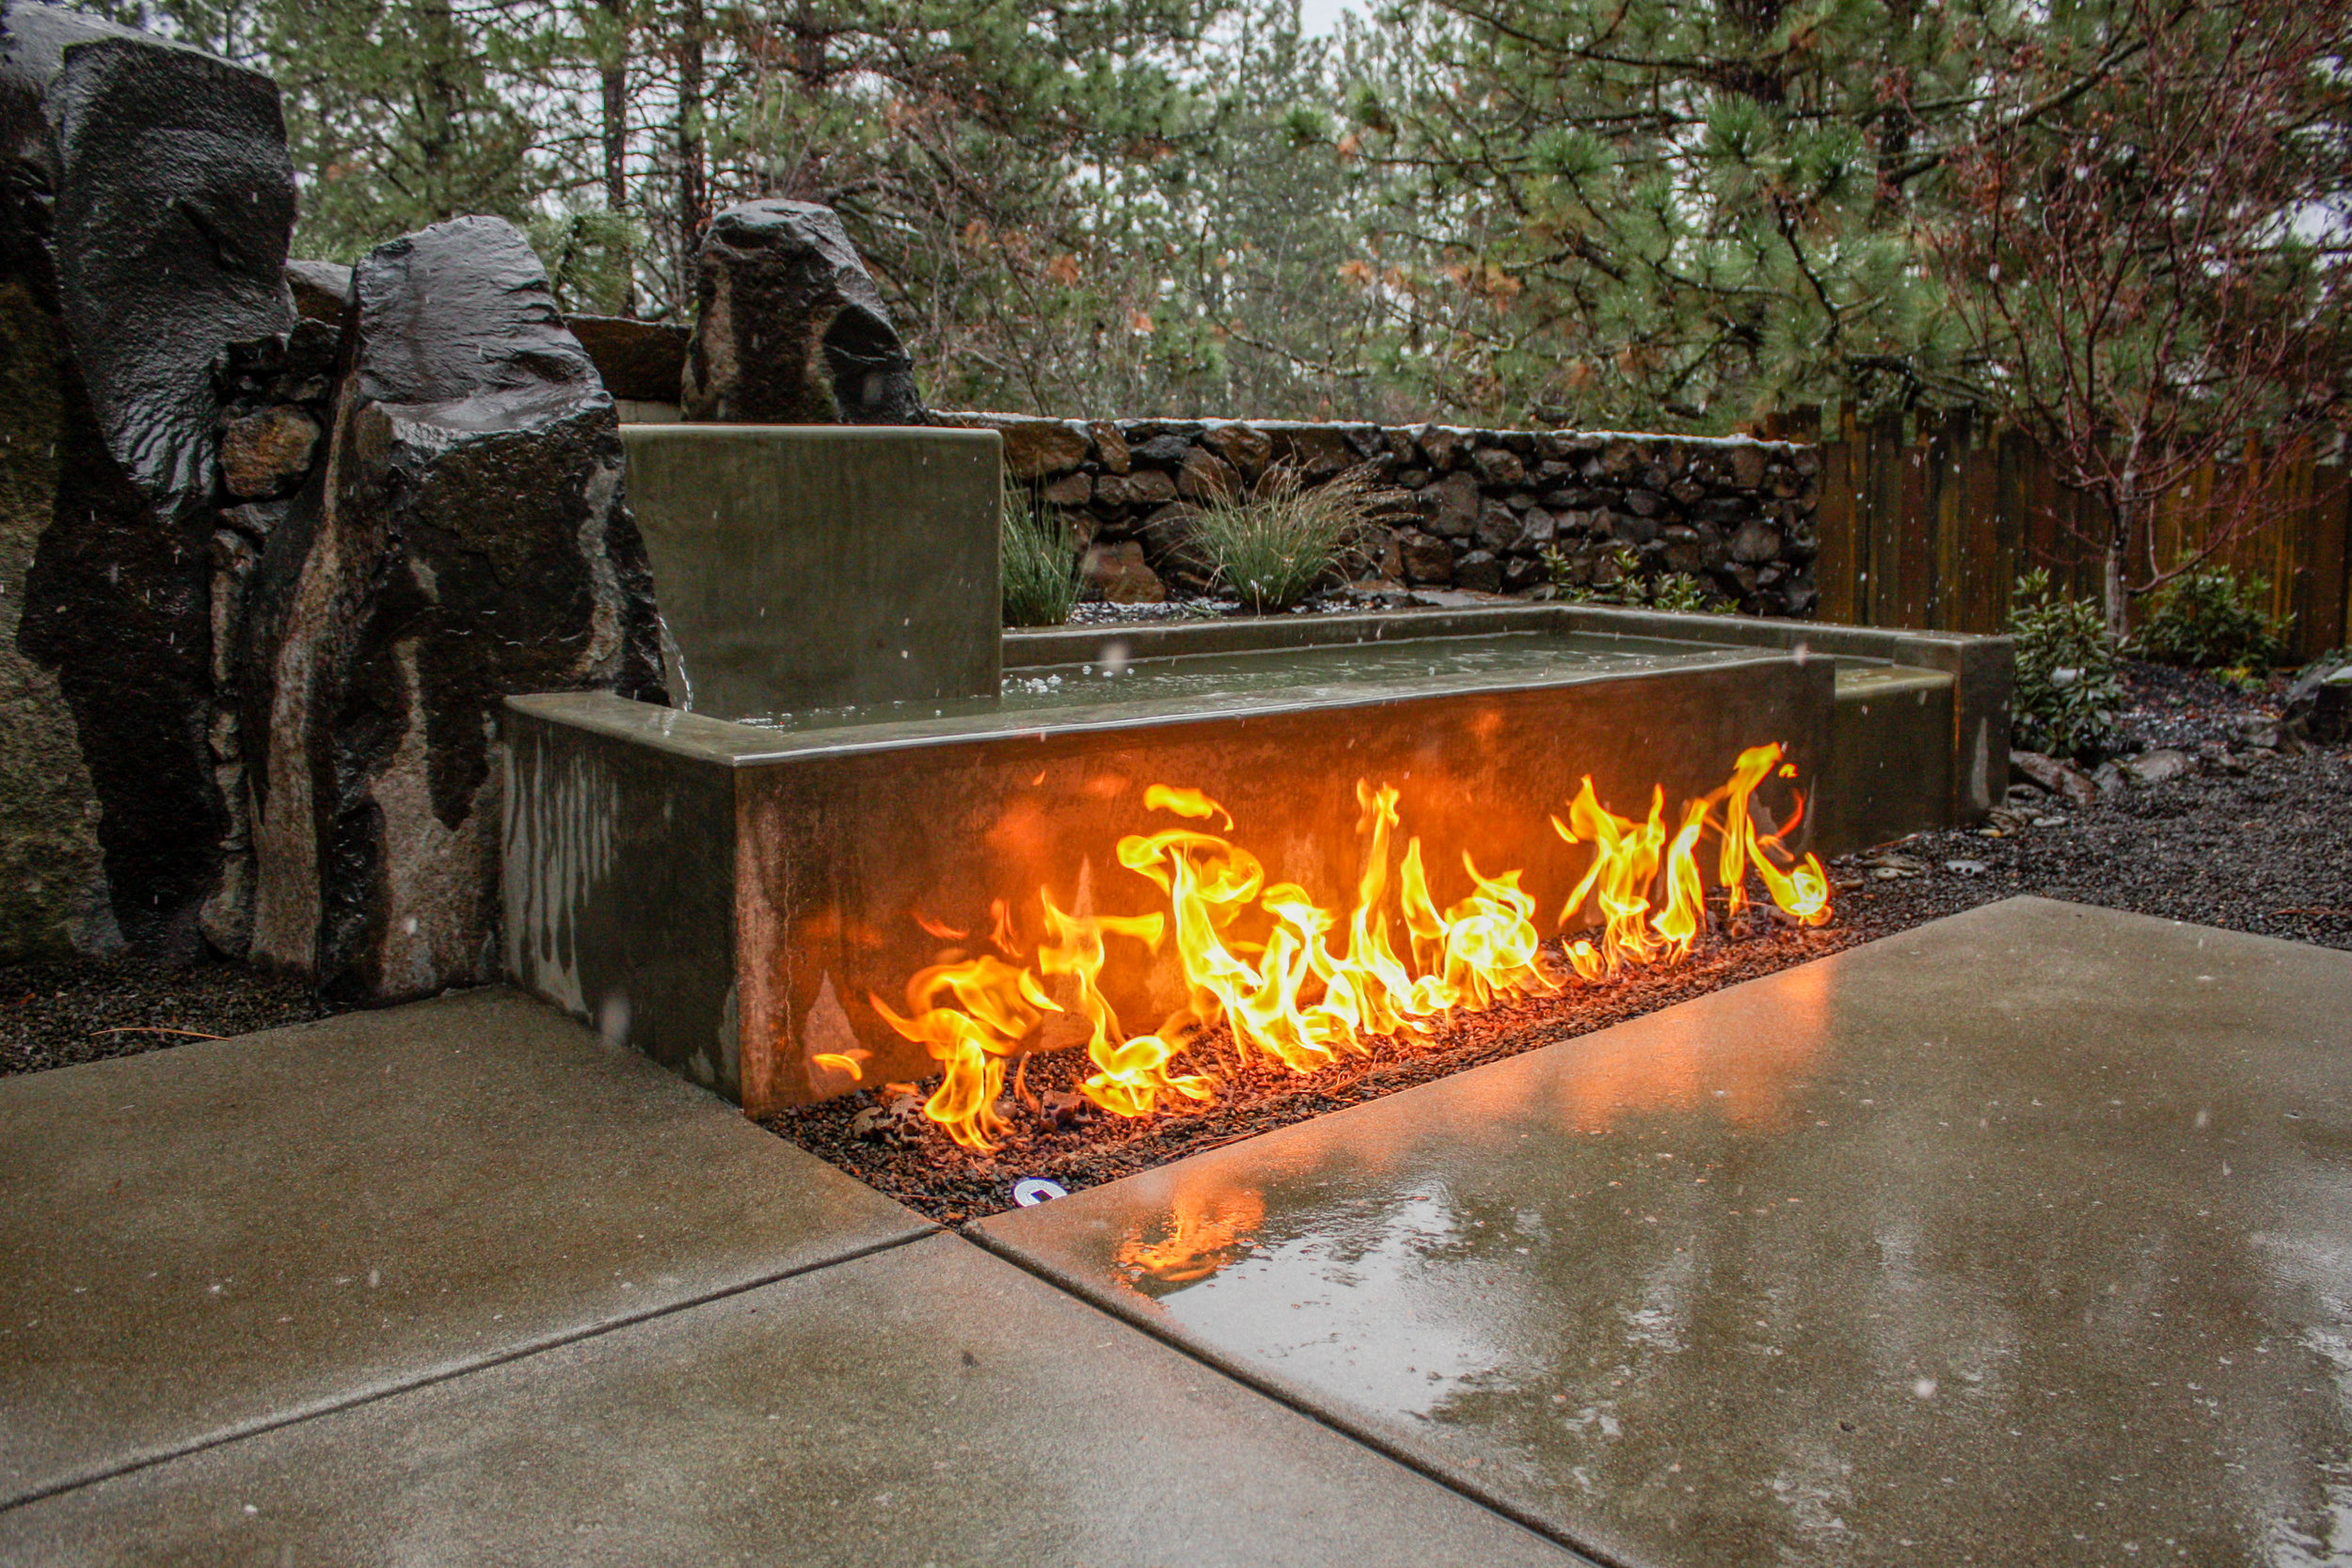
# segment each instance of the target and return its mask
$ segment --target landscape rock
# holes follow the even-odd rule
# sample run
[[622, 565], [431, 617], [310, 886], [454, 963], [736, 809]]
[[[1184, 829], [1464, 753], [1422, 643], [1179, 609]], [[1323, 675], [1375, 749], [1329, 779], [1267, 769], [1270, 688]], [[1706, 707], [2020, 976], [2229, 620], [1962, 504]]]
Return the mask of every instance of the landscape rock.
[[389, 1002], [495, 978], [501, 800], [494, 741], [506, 694], [601, 687], [659, 701], [661, 689], [650, 572], [622, 494], [622, 453], [613, 406], [588, 356], [559, 319], [541, 267], [520, 233], [501, 219], [471, 217], [440, 224], [378, 247], [358, 265], [352, 369], [330, 436], [330, 486], [312, 485], [270, 535], [245, 614], [249, 680], [242, 722], [257, 869], [251, 944], [256, 958], [314, 975], [331, 997]]
[[149, 956], [187, 959], [203, 952], [198, 911], [217, 885], [231, 827], [208, 749], [213, 715], [211, 541], [222, 408], [214, 372], [231, 346], [285, 333], [293, 320], [282, 271], [294, 192], [276, 87], [265, 76], [213, 56], [50, 6], [20, 0], [0, 10], [0, 954], [131, 947]]
[[1167, 587], [1147, 563], [1142, 545], [1133, 540], [1093, 546], [1086, 552], [1081, 570], [1086, 597], [1116, 604], [1155, 604], [1167, 601]]
[[2283, 722], [2305, 739], [2328, 742], [2352, 738], [2352, 658], [2340, 654], [2331, 659], [2323, 659], [2303, 673], [2288, 689], [2282, 713]]
[[1196, 449], [1187, 454], [1176, 479], [1177, 493], [1184, 499], [1204, 505], [1234, 499], [1240, 491], [1240, 478], [1233, 467], [1223, 459], [1204, 450]]
[[2185, 752], [2169, 748], [2161, 748], [2148, 751], [2132, 757], [2122, 759], [2120, 765], [2125, 775], [2137, 784], [2150, 785], [2169, 782], [2185, 776], [2195, 770], [2197, 760]]
[[564, 323], [593, 362], [607, 391], [616, 399], [664, 404], [681, 403], [684, 368], [691, 333], [682, 325], [611, 317], [571, 316]]
[[298, 317], [339, 327], [352, 294], [352, 268], [339, 263], [304, 260], [289, 260], [284, 265], [284, 276]]
[[1267, 467], [1272, 455], [1272, 439], [1266, 434], [1246, 423], [1232, 421], [1211, 424], [1200, 439], [1201, 445], [1235, 470], [1243, 480], [1254, 483]]
[[993, 419], [987, 423], [998, 431], [1003, 444], [1003, 462], [1007, 477], [1024, 484], [1075, 471], [1086, 460], [1091, 448], [1087, 435], [1059, 420]]
[[1502, 487], [1518, 484], [1524, 477], [1524, 467], [1518, 456], [1507, 449], [1494, 446], [1477, 448], [1471, 454], [1471, 464], [1481, 482], [1487, 486]]
[[1458, 588], [1486, 593], [1499, 593], [1502, 585], [1502, 571], [1501, 562], [1495, 555], [1486, 549], [1476, 549], [1466, 554], [1455, 563], [1453, 578], [1454, 585]]
[[2079, 808], [2087, 808], [2097, 803], [2100, 790], [2094, 781], [2073, 765], [2034, 752], [2013, 749], [2009, 753], [2012, 775]]
[[1476, 476], [1467, 470], [1447, 474], [1422, 493], [1434, 499], [1435, 508], [1427, 523], [1428, 531], [1443, 537], [1467, 537], [1473, 532], [1481, 508], [1481, 493]]
[[930, 422], [916, 388], [912, 363], [878, 291], [833, 210], [816, 204], [772, 199], [740, 203], [716, 214], [696, 256], [697, 322], [684, 359], [681, 407], [688, 420], [802, 424], [918, 424]]
[[1111, 421], [1094, 421], [1088, 427], [1098, 463], [1103, 472], [1114, 475], [1124, 475], [1129, 472], [1132, 463], [1130, 449], [1120, 427]]
[[1396, 534], [1404, 580], [1415, 584], [1451, 584], [1454, 575], [1454, 552], [1446, 541], [1416, 531], [1404, 531]]
[[1760, 520], [1751, 520], [1740, 528], [1730, 540], [1729, 553], [1732, 560], [1743, 563], [1754, 564], [1771, 562], [1780, 557], [1786, 543], [1778, 530]]
[[230, 494], [241, 500], [269, 499], [289, 493], [307, 475], [322, 433], [317, 421], [298, 405], [279, 404], [224, 422], [221, 435], [220, 460], [223, 478]]
[[1039, 493], [1044, 502], [1060, 508], [1073, 509], [1086, 506], [1092, 498], [1094, 483], [1090, 476], [1082, 472], [1072, 472], [1046, 483]]

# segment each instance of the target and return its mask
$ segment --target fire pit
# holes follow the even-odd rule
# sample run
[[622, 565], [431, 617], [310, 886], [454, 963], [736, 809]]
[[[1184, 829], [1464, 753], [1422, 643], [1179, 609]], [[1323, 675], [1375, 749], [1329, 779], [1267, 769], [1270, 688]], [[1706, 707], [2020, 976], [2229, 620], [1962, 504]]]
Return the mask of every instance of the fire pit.
[[[761, 637], [804, 624], [788, 580], [764, 579], [749, 616], [743, 584], [695, 562], [718, 512], [688, 465], [644, 465], [670, 488], [632, 486], [673, 629], [673, 699], [684, 702], [707, 642], [723, 649], [726, 680], [706, 685], [693, 712], [580, 692], [509, 702], [506, 961], [516, 981], [760, 1115], [881, 1085], [923, 1082], [926, 1117], [976, 1154], [993, 1147], [1030, 1055], [1053, 1053], [1056, 1086], [1107, 1117], [1197, 1105], [1255, 1061], [1306, 1072], [1480, 1009], [1677, 956], [1745, 897], [1796, 923], [1824, 919], [1827, 885], [1808, 852], [1905, 817], [1954, 821], [1983, 793], [1987, 700], [2005, 696], [2006, 649], [1994, 641], [1560, 607], [1008, 635], [993, 691], [931, 687], [896, 700], [815, 707], [804, 684], [759, 683]], [[936, 628], [866, 613], [918, 669]], [[958, 538], [994, 529], [993, 494], [972, 486]], [[967, 641], [970, 608], [946, 596], [927, 611]], [[1926, 752], [1890, 767], [1869, 743], [1884, 733]]]

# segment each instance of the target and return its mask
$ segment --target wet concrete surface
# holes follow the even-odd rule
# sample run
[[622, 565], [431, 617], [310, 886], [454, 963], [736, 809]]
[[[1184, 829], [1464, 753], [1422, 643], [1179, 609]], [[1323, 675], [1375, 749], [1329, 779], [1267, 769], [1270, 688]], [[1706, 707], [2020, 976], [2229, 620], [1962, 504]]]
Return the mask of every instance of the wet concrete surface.
[[0, 1507], [84, 1480], [917, 1236], [928, 1224], [819, 1161], [781, 1144], [718, 1100], [514, 992], [491, 989], [423, 1004], [0, 1082]]
[[2352, 959], [2340, 953], [2039, 899], [1994, 905], [1636, 1021], [973, 1227], [991, 1247], [1611, 1561], [1687, 1568], [1724, 1563], [2320, 1563], [2352, 1559]]
[[937, 1236], [159, 1465], [0, 1514], [0, 1560], [61, 1564], [210, 1562], [1074, 1565], [1572, 1563], [1570, 1554], [1298, 1414], [1264, 1399], [952, 1236]]

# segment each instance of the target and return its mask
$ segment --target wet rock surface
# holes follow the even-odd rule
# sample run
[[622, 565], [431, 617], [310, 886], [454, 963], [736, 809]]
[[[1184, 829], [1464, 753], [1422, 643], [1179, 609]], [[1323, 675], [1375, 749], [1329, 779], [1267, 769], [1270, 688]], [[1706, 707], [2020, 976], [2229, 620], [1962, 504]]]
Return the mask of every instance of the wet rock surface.
[[[15, 327], [8, 339], [8, 450], [44, 424], [55, 466], [18, 475], [7, 531], [17, 546], [38, 540], [7, 605], [10, 719], [20, 750], [80, 755], [50, 774], [59, 787], [12, 788], [0, 806], [0, 843], [59, 851], [37, 902], [8, 927], [19, 945], [102, 947], [119, 940], [151, 956], [192, 957], [202, 949], [199, 910], [218, 885], [230, 822], [215, 773], [210, 558], [221, 409], [214, 369], [231, 345], [281, 332], [290, 324], [280, 273], [294, 196], [276, 87], [264, 77], [223, 60], [44, 5], [17, 3], [0, 16], [0, 119], [9, 131], [0, 179], [0, 249]], [[87, 865], [87, 836], [102, 853], [103, 879]]]
[[596, 366], [607, 390], [615, 398], [674, 404], [679, 400], [690, 332], [679, 325], [608, 317], [570, 316], [564, 321]]
[[913, 365], [880, 295], [834, 213], [821, 205], [764, 199], [727, 208], [714, 218], [697, 256], [697, 323], [684, 358], [682, 409], [687, 420], [801, 424], [916, 424], [930, 422], [914, 378]]
[[614, 410], [588, 357], [557, 317], [541, 268], [518, 231], [500, 219], [468, 217], [382, 245], [358, 266], [355, 338], [333, 431], [332, 486], [316, 481], [266, 537], [246, 607], [245, 765], [252, 781], [257, 884], [251, 937], [255, 956], [314, 975], [330, 995], [390, 1001], [493, 978], [499, 813], [494, 747], [499, 703], [506, 694], [600, 687], [658, 694], [659, 668], [649, 572], [622, 493], [622, 455]]

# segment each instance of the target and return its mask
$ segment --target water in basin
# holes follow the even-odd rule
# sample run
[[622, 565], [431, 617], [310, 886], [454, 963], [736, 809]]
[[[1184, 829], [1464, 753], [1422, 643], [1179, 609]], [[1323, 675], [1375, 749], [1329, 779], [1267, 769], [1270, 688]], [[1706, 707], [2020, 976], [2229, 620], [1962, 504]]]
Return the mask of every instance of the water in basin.
[[1535, 684], [1595, 673], [1636, 672], [1751, 655], [1755, 651], [1680, 641], [1570, 632], [1541, 631], [1342, 642], [1303, 647], [1131, 657], [1115, 631], [1105, 630], [1092, 660], [1007, 668], [998, 698], [912, 703], [726, 717], [756, 726], [791, 732], [936, 719], [1074, 720], [1105, 707], [1197, 712], [1239, 710], [1275, 701], [1328, 700], [1376, 691], [1461, 690]]

